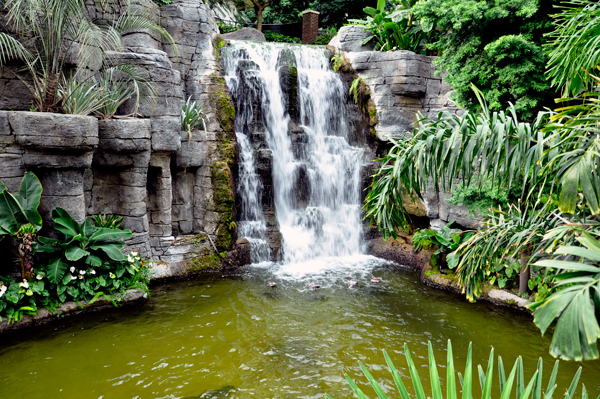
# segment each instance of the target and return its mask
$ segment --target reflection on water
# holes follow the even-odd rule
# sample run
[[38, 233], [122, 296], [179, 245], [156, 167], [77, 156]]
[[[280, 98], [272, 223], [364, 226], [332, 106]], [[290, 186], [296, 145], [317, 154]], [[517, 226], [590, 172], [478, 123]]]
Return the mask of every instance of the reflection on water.
[[[2, 337], [0, 344], [0, 397], [8, 398], [322, 398], [326, 392], [337, 398], [352, 397], [343, 376], [347, 372], [365, 385], [357, 363], [361, 359], [394, 398], [393, 383], [380, 350], [386, 348], [404, 377], [408, 376], [402, 348], [406, 341], [427, 387], [427, 342], [432, 340], [438, 361], [445, 360], [446, 339], [452, 339], [455, 357], [464, 356], [469, 342], [474, 341], [474, 362], [485, 365], [492, 345], [507, 367], [521, 354], [526, 368], [526, 378], [530, 378], [539, 356], [544, 357], [546, 380], [554, 360], [547, 354], [551, 337], [541, 337], [529, 317], [483, 303], [469, 304], [461, 297], [431, 289], [421, 284], [415, 274], [372, 257], [363, 256], [346, 259], [323, 259], [295, 265], [256, 264], [235, 275], [211, 275], [195, 280], [155, 288], [153, 295], [145, 305], [89, 315], [29, 331]], [[583, 363], [583, 380], [593, 399], [600, 393], [600, 362]], [[562, 363], [555, 397], [559, 398], [566, 389], [579, 363]], [[464, 361], [457, 357], [456, 368], [464, 370]], [[321, 284], [321, 289], [308, 289], [310, 283]], [[370, 283], [372, 277], [380, 278], [381, 283]], [[268, 287], [267, 282], [277, 282], [277, 287]], [[350, 279], [357, 280], [357, 285], [348, 285]], [[479, 387], [474, 387], [475, 398], [479, 395]]]

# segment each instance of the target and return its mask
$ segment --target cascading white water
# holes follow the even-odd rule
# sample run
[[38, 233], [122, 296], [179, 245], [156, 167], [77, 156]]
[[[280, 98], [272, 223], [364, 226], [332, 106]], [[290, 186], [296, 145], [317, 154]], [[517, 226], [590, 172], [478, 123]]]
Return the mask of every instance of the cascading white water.
[[237, 140], [239, 145], [240, 160], [238, 189], [241, 194], [241, 210], [240, 221], [238, 224], [238, 235], [249, 240], [251, 251], [251, 259], [254, 264], [271, 258], [271, 250], [265, 238], [266, 228], [265, 222], [261, 207], [260, 196], [262, 185], [258, 175], [255, 170], [253, 151], [249, 141], [246, 135], [242, 133], [236, 133]]
[[[264, 242], [265, 226], [260, 204], [261, 188], [254, 171], [251, 143], [247, 139], [248, 121], [252, 120], [255, 113], [260, 113], [268, 146], [272, 154], [272, 173], [276, 216], [282, 237], [282, 257], [284, 262], [296, 263], [319, 257], [355, 255], [361, 253], [362, 231], [360, 196], [361, 174], [364, 152], [362, 148], [351, 146], [348, 142], [348, 126], [346, 122], [344, 87], [338, 75], [331, 70], [325, 50], [314, 47], [232, 42], [232, 47], [224, 55], [225, 79], [236, 106], [236, 130], [240, 144], [241, 160], [239, 192], [242, 199], [239, 236]], [[304, 139], [300, 150], [294, 151], [290, 134], [290, 118], [280, 80], [281, 57], [290, 60], [290, 53], [297, 68], [299, 121]], [[264, 252], [253, 254], [253, 262], [267, 260]], [[305, 200], [299, 200], [300, 191], [304, 192]]]

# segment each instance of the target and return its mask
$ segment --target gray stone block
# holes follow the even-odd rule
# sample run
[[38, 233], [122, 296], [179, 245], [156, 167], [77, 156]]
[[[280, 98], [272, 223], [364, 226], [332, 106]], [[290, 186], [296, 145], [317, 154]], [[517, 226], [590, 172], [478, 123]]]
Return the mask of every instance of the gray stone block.
[[181, 121], [180, 117], [161, 117], [152, 119], [152, 150], [155, 152], [176, 152], [181, 146], [181, 139], [180, 135], [181, 125]]
[[86, 116], [68, 115], [52, 113], [28, 112], [10, 112], [9, 117], [10, 123], [15, 135], [17, 143], [26, 147], [31, 147], [36, 149], [57, 150], [74, 150], [79, 151], [92, 150], [98, 145], [98, 122], [96, 118]]
[[226, 40], [237, 40], [252, 41], [265, 42], [266, 40], [265, 35], [260, 31], [254, 28], [243, 28], [236, 31], [221, 35], [222, 38]]
[[99, 138], [98, 152], [118, 153], [123, 152], [136, 152], [149, 151], [151, 148], [151, 124], [149, 120], [139, 119], [114, 119], [112, 120], [103, 120], [98, 122], [99, 130], [98, 134]]

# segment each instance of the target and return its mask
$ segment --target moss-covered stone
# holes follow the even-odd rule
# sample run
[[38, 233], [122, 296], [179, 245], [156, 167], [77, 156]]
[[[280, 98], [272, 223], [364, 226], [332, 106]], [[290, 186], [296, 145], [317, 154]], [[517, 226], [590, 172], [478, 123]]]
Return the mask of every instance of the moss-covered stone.
[[289, 70], [289, 76], [290, 80], [289, 85], [290, 83], [289, 90], [288, 113], [290, 116], [294, 116], [298, 114], [298, 107], [297, 103], [298, 97], [298, 71], [296, 66], [292, 66]]
[[211, 95], [211, 101], [216, 107], [216, 113], [217, 119], [223, 132], [229, 132], [233, 133], [234, 129], [234, 123], [235, 111], [230, 99], [229, 95], [223, 91], [219, 91]]
[[227, 161], [216, 161], [211, 166], [211, 178], [213, 189], [213, 199], [215, 206], [215, 210], [218, 216], [215, 245], [219, 251], [225, 251], [230, 249], [236, 227], [233, 219], [234, 201], [233, 183], [232, 179], [231, 170]]
[[221, 253], [222, 259], [217, 253], [212, 253], [206, 248], [196, 254], [198, 255], [187, 262], [187, 272], [192, 273], [210, 269], [218, 269], [222, 267], [226, 252]]

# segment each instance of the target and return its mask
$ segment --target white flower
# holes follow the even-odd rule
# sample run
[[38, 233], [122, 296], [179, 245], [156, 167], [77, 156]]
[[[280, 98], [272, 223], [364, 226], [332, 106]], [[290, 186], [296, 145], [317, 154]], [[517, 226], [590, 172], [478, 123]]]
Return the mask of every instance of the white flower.
[[72, 275], [71, 276], [71, 280], [73, 280], [77, 279], [77, 277]]
[[83, 275], [79, 275], [79, 279], [83, 279]]
[[73, 273], [74, 273], [75, 269], [75, 267], [73, 266], [71, 267], [70, 268], [70, 272]]
[[132, 254], [129, 254], [127, 259], [130, 263], [134, 263], [135, 261], [134, 257], [133, 259], [131, 255]]
[[85, 275], [86, 273], [86, 271], [84, 270], [80, 270], [79, 273], [81, 275]]
[[91, 270], [90, 274], [95, 275], [96, 273], [96, 271], [95, 270]]
[[23, 282], [19, 284], [19, 287], [26, 289], [30, 288], [29, 287], [28, 283], [26, 279], [23, 279]]
[[36, 278], [37, 280], [41, 280], [43, 279], [43, 275], [41, 274], [37, 274]]
[[2, 297], [7, 290], [7, 286], [6, 285], [2, 285], [1, 287], [0, 285], [0, 297]]
[[136, 251], [132, 251], [131, 254], [134, 258], [138, 256], [138, 252]]

